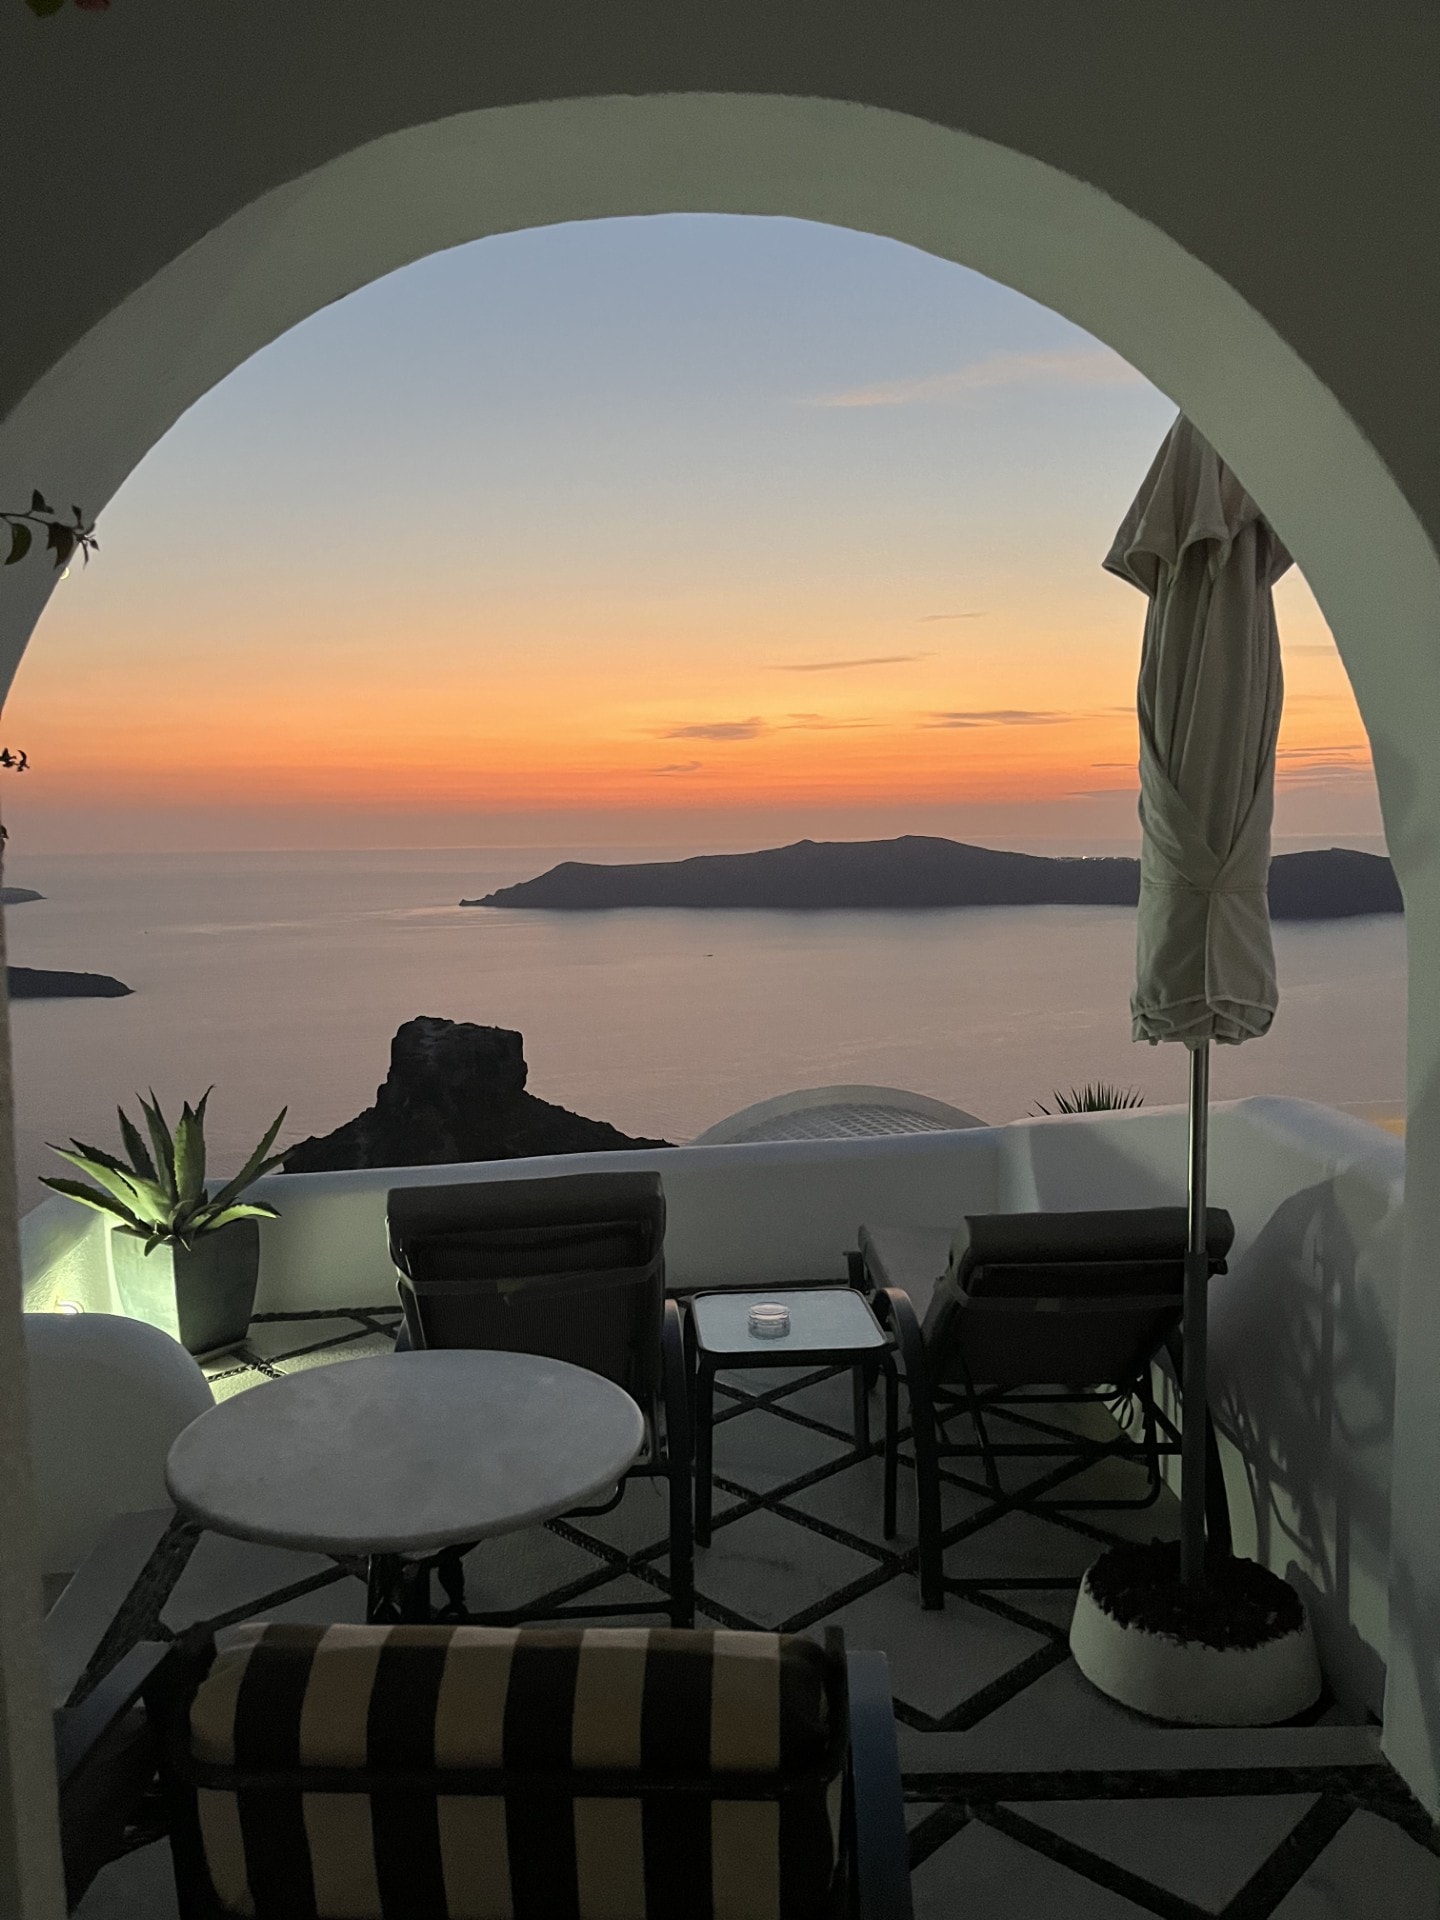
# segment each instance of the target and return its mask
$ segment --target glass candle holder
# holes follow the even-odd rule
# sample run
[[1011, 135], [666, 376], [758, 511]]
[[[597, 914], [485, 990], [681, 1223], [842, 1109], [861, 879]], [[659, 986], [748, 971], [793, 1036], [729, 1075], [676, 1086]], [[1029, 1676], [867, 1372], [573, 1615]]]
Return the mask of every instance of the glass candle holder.
[[749, 1310], [748, 1323], [750, 1332], [757, 1338], [780, 1338], [788, 1335], [790, 1328], [789, 1308], [779, 1302], [753, 1305]]

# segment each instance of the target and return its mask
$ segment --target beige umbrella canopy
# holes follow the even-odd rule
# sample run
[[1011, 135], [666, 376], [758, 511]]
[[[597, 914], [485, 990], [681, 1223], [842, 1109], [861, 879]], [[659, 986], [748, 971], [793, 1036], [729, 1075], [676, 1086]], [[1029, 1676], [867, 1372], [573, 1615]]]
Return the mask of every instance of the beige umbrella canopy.
[[1136, 1040], [1239, 1043], [1267, 1032], [1278, 1002], [1267, 900], [1276, 741], [1284, 692], [1271, 588], [1292, 562], [1252, 500], [1188, 419], [1179, 418], [1164, 442], [1104, 564], [1149, 596], [1138, 691], [1143, 848], [1133, 1016]]
[[1267, 1032], [1278, 1001], [1267, 897], [1276, 745], [1284, 693], [1271, 589], [1291, 560], [1239, 482], [1187, 419], [1180, 417], [1164, 442], [1104, 564], [1149, 597], [1138, 686], [1142, 843], [1133, 1029], [1136, 1040], [1183, 1042], [1191, 1052], [1189, 1207], [1184, 1321], [1182, 1569], [1187, 1583], [1202, 1578], [1205, 1541], [1205, 1354], [1209, 1269], [1206, 1190], [1209, 1043], [1238, 1044]]

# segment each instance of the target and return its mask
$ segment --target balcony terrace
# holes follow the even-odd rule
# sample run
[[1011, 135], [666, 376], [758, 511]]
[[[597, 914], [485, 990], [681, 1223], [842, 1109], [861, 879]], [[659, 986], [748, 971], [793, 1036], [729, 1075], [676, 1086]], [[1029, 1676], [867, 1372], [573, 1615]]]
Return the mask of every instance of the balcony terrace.
[[[901, 1738], [918, 1914], [1224, 1917], [1228, 1920], [1315, 1920], [1440, 1912], [1440, 1842], [1382, 1752], [1388, 1403], [1402, 1145], [1377, 1129], [1303, 1103], [1263, 1100], [1216, 1109], [1213, 1190], [1237, 1221], [1237, 1248], [1213, 1303], [1214, 1401], [1238, 1548], [1286, 1574], [1304, 1594], [1316, 1626], [1328, 1688], [1302, 1725], [1228, 1731], [1158, 1726], [1104, 1699], [1076, 1670], [1066, 1639], [1079, 1574], [1112, 1539], [1175, 1535], [1179, 1508], [1168, 1487], [1151, 1509], [1040, 1514], [1021, 1497], [1036, 1468], [1002, 1461], [1002, 1498], [951, 1462], [943, 1483], [944, 1611], [919, 1608], [909, 1446], [903, 1445], [899, 1536], [882, 1536], [880, 1446], [856, 1452], [848, 1378], [832, 1369], [722, 1374], [715, 1441], [716, 1519], [712, 1546], [697, 1552], [698, 1624], [807, 1631], [840, 1624], [850, 1644], [888, 1654]], [[1183, 1114], [1149, 1112], [844, 1142], [806, 1141], [406, 1172], [406, 1180], [486, 1179], [586, 1165], [655, 1164], [666, 1180], [671, 1291], [841, 1277], [859, 1223], [941, 1228], [967, 1211], [1170, 1202], [1182, 1176]], [[283, 1218], [266, 1230], [260, 1297], [247, 1348], [207, 1369], [217, 1398], [302, 1369], [360, 1362], [391, 1347], [399, 1318], [382, 1227], [385, 1173], [294, 1175], [268, 1183]], [[478, 1610], [653, 1598], [667, 1583], [666, 1507], [657, 1483], [637, 1483], [605, 1517], [566, 1519], [486, 1544], [467, 1561], [467, 1605]], [[255, 1617], [331, 1622], [364, 1618], [363, 1581], [326, 1559], [199, 1535], [163, 1609], [166, 1629]], [[61, 1699], [89, 1659], [167, 1516], [118, 1517], [51, 1613], [52, 1686]], [[26, 1222], [31, 1309], [111, 1306], [104, 1228], [56, 1200]], [[80, 1911], [88, 1918], [172, 1913], [163, 1844], [107, 1868]], [[1141, 1469], [1113, 1460], [1088, 1468], [1073, 1488], [1092, 1496], [1134, 1494]]]

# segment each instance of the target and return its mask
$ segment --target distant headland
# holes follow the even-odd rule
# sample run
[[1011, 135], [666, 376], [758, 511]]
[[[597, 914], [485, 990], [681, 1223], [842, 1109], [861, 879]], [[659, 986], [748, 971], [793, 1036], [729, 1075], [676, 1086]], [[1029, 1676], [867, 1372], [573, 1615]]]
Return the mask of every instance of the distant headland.
[[[130, 996], [133, 989], [112, 976], [102, 974], [10, 966], [7, 970], [9, 1000], [114, 997]], [[0, 887], [0, 907], [16, 905], [42, 900], [46, 897], [34, 890], [16, 887]]]
[[[1139, 860], [1125, 857], [1068, 858], [1025, 854], [974, 846], [940, 837], [907, 835], [889, 840], [797, 843], [764, 851], [625, 865], [565, 862], [534, 878], [459, 904], [463, 906], [571, 911], [658, 907], [806, 910], [878, 910], [1030, 905], [1097, 905], [1133, 907], [1139, 898]], [[1402, 912], [1400, 889], [1388, 859], [1347, 848], [1277, 854], [1270, 865], [1270, 912], [1279, 920], [1320, 920]]]
[[13, 966], [8, 968], [8, 991], [10, 1000], [109, 997], [124, 997], [133, 991], [128, 985], [111, 976], [89, 972], [35, 969]]

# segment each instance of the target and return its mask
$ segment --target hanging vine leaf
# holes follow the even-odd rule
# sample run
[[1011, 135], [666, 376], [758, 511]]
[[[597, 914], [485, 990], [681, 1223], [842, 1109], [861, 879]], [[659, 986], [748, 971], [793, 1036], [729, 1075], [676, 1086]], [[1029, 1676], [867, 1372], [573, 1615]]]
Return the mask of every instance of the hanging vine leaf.
[[87, 564], [91, 553], [98, 549], [92, 525], [86, 522], [83, 509], [72, 505], [73, 523], [61, 521], [38, 488], [32, 491], [31, 507], [25, 511], [0, 509], [0, 522], [9, 527], [11, 538], [9, 551], [4, 563], [8, 566], [24, 558], [31, 548], [35, 529], [44, 529], [47, 550], [51, 553], [57, 570], [63, 570], [78, 548]]

